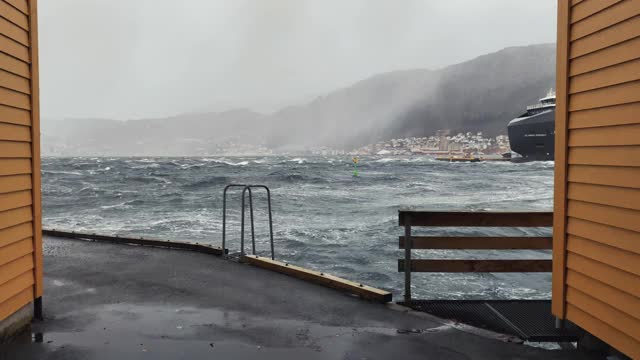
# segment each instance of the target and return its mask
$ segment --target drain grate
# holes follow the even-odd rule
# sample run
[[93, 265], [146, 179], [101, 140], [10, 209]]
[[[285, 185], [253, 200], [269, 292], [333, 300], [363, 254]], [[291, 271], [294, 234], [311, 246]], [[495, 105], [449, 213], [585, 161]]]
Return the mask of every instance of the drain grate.
[[555, 319], [551, 313], [551, 302], [547, 300], [413, 300], [408, 304], [403, 302], [399, 303], [418, 311], [429, 313], [438, 317], [456, 321], [466, 324], [500, 333], [516, 336], [526, 341], [539, 342], [568, 342], [577, 341], [579, 336], [579, 329], [569, 322], [564, 329], [555, 329]]

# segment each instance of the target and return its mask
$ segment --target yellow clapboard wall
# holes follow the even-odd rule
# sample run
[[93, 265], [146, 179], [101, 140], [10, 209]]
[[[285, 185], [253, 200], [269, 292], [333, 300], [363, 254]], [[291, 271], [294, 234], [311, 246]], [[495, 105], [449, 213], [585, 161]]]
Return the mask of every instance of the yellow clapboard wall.
[[558, 0], [558, 9], [556, 144], [553, 299], [553, 312], [557, 317], [569, 320], [633, 358], [640, 358], [640, 0]]
[[39, 97], [38, 74], [37, 27], [37, 6], [35, 0], [0, 0], [0, 320], [4, 319], [42, 295], [42, 250], [41, 227]]

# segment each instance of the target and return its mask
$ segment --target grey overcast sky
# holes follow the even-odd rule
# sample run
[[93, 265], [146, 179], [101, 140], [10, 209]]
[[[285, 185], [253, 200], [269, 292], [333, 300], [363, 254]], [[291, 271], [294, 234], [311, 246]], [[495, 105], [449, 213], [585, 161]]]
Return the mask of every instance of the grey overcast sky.
[[41, 0], [39, 4], [42, 115], [46, 118], [91, 117], [126, 119], [167, 116], [184, 112], [217, 111], [235, 107], [245, 107], [269, 112], [280, 106], [304, 101], [378, 73], [411, 68], [438, 68], [510, 46], [555, 42], [556, 24], [556, 0], [146, 0]]

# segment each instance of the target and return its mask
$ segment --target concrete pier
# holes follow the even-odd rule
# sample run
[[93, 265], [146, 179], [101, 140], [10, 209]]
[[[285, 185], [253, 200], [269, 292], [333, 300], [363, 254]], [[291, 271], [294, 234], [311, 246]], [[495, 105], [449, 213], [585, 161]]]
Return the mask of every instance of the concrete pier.
[[32, 325], [35, 341], [1, 345], [0, 359], [256, 359], [426, 359], [579, 359], [586, 355], [573, 351], [548, 350], [510, 343], [460, 330], [437, 318], [400, 311], [393, 306], [373, 303], [297, 279], [244, 264], [228, 261], [212, 255], [184, 251], [44, 237], [45, 278], [44, 305], [45, 320]]

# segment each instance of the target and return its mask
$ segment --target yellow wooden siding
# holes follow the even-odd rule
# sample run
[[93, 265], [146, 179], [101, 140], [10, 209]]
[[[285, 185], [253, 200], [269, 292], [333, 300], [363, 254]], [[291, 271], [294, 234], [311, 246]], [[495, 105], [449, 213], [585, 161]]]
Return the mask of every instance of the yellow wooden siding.
[[29, 13], [29, 9], [28, 0], [6, 0], [6, 2], [23, 13], [23, 14], [28, 15]]
[[31, 158], [32, 154], [31, 144], [28, 142], [10, 141], [6, 141], [0, 140], [0, 154], [2, 154], [4, 158]]
[[569, 75], [573, 76], [603, 68], [609, 66], [619, 64], [636, 59], [640, 56], [640, 51], [637, 47], [640, 42], [640, 37], [637, 37], [628, 41], [621, 43], [615, 45], [590, 54], [573, 59], [570, 62]]
[[619, 84], [636, 80], [640, 80], [640, 59], [636, 59], [619, 65], [600, 69], [590, 72], [573, 76], [570, 80], [569, 91], [571, 94]]
[[2, 105], [0, 103], [0, 122], [7, 123], [31, 126], [31, 112], [27, 110], [19, 109], [8, 106]]
[[601, 30], [640, 14], [640, 6], [638, 3], [630, 1], [622, 1], [597, 13], [593, 14], [587, 18], [585, 18], [581, 21], [574, 24], [571, 29], [571, 41], [575, 40]]
[[7, 210], [0, 212], [0, 229], [3, 229], [26, 222], [31, 221], [33, 217], [31, 205], [21, 207]]
[[0, 16], [10, 21], [25, 30], [29, 31], [29, 16], [5, 0], [0, 2]]
[[4, 70], [0, 70], [0, 87], [1, 87], [21, 93], [26, 94], [30, 94], [30, 80], [28, 79]]
[[23, 307], [34, 299], [34, 286], [29, 286], [24, 289], [18, 293], [1, 304], [0, 305], [0, 319], [3, 319], [7, 317]]
[[31, 270], [33, 271], [33, 256], [31, 252], [26, 254], [18, 257], [14, 260], [3, 264], [2, 267], [3, 271], [0, 274], [0, 284], [5, 283], [18, 276], [26, 271]]
[[35, 15], [36, 9], [35, 1], [17, 0], [0, 0], [0, 321], [42, 295], [42, 262], [40, 209], [39, 111], [37, 57], [37, 24]]
[[556, 183], [554, 209], [556, 213], [554, 240], [553, 314], [570, 320], [633, 358], [640, 357], [640, 0], [593, 0], [573, 1], [559, 0], [557, 78], [558, 104], [556, 112]]
[[4, 158], [0, 157], [0, 176], [6, 175], [27, 174], [32, 174], [32, 165], [30, 159], [22, 159]]
[[577, 271], [568, 270], [567, 275], [567, 284], [571, 287], [591, 296], [603, 302], [609, 302], [616, 308], [632, 316], [636, 319], [640, 319], [640, 299], [630, 294], [615, 288], [605, 283], [596, 280]]
[[28, 237], [21, 240], [12, 243], [6, 246], [5, 251], [0, 253], [0, 265], [4, 265], [8, 264], [25, 256], [33, 253], [33, 241], [32, 237]]

